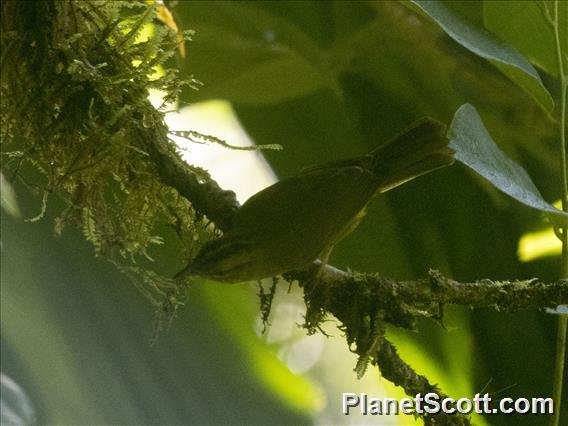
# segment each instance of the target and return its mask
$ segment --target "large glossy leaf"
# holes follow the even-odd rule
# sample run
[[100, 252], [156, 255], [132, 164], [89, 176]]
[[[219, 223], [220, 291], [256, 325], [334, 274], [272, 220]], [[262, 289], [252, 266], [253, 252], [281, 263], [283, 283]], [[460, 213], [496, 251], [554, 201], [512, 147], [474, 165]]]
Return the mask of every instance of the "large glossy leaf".
[[514, 82], [531, 96], [547, 111], [551, 111], [554, 105], [551, 95], [544, 86], [537, 72], [524, 56], [516, 50], [482, 29], [476, 27], [470, 22], [463, 19], [446, 8], [441, 1], [428, 1], [414, 0], [415, 4], [439, 24], [447, 34], [464, 47], [477, 55], [491, 62]]
[[568, 213], [561, 211], [545, 201], [525, 170], [505, 155], [497, 146], [481, 120], [480, 116], [472, 105], [464, 104], [456, 113], [450, 129], [451, 146], [456, 152], [456, 159], [469, 167], [489, 181], [494, 186], [523, 204], [546, 213], [555, 224], [566, 226], [568, 223]]

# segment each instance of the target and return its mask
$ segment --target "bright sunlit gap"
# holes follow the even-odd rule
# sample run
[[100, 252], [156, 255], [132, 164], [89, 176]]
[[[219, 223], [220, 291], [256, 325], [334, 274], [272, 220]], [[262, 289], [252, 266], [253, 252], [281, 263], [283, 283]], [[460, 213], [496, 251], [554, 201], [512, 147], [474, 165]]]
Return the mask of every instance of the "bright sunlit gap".
[[[551, 225], [547, 228], [540, 231], [525, 233], [520, 239], [518, 243], [518, 257], [521, 262], [529, 262], [546, 257], [556, 256], [560, 256], [561, 252], [561, 241], [556, 236]], [[561, 208], [560, 200], [553, 204], [556, 208]]]
[[[235, 150], [212, 143], [202, 144], [194, 143], [178, 136], [172, 136], [182, 151], [184, 160], [193, 165], [201, 167], [207, 170], [223, 189], [232, 190], [237, 194], [237, 199], [242, 203], [252, 195], [278, 180], [261, 152], [253, 150], [249, 151]], [[195, 104], [181, 108], [179, 112], [166, 114], [166, 122], [171, 131], [179, 130], [183, 131], [192, 130], [207, 135], [211, 135], [223, 140], [232, 145], [245, 147], [255, 145], [240, 124], [229, 102], [218, 100], [214, 100]]]

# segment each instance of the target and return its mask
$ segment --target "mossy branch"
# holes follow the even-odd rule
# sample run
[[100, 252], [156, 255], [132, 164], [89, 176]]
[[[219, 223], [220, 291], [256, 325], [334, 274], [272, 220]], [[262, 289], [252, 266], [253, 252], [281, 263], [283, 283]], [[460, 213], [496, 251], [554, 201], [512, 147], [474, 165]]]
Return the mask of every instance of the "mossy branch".
[[[355, 370], [361, 376], [369, 363], [377, 366], [384, 377], [405, 390], [406, 394], [413, 397], [418, 393], [436, 392], [443, 398], [443, 394], [424, 377], [416, 373], [398, 354], [385, 335], [385, 323], [401, 328], [413, 330], [417, 319], [423, 316], [442, 323], [445, 305], [459, 305], [474, 308], [492, 308], [501, 312], [513, 313], [523, 310], [551, 308], [568, 302], [568, 279], [546, 284], [538, 279], [503, 281], [486, 279], [465, 283], [443, 276], [439, 271], [431, 270], [426, 278], [409, 281], [399, 281], [372, 274], [349, 273], [327, 265], [321, 270], [317, 262], [312, 269], [287, 274], [288, 279], [297, 281], [304, 289], [307, 308], [306, 317], [306, 329], [314, 333], [326, 316], [331, 314], [339, 320], [349, 346], [360, 358]], [[425, 424], [470, 424], [466, 416], [438, 416], [424, 417]]]

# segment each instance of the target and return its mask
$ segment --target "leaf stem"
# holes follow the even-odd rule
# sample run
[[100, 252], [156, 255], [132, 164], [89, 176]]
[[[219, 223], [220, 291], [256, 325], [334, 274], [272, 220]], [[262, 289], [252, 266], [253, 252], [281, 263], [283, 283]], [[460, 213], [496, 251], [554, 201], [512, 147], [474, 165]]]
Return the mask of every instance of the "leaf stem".
[[[559, 0], [555, 0], [554, 5], [554, 18], [552, 23], [554, 32], [560, 84], [560, 141], [561, 157], [562, 191], [562, 207], [563, 211], [568, 211], [568, 170], [566, 136], [566, 112], [568, 77], [565, 72], [560, 41], [559, 26]], [[568, 322], [568, 315], [559, 315], [556, 345], [556, 352], [555, 367], [552, 397], [555, 403], [555, 409], [550, 422], [550, 426], [559, 426], [563, 384], [564, 368], [566, 353]], [[564, 226], [561, 233], [562, 248], [561, 265], [561, 278], [568, 278], [568, 227]]]

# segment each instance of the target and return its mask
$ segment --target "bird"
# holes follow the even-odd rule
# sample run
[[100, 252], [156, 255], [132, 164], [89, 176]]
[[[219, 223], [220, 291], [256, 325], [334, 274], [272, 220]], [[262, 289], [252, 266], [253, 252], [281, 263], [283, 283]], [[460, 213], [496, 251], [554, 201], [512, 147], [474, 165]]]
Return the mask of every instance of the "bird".
[[206, 242], [191, 261], [176, 277], [181, 278], [195, 276], [227, 283], [234, 283], [259, 280], [306, 268], [319, 259], [324, 266], [334, 246], [357, 227], [365, 214], [365, 208], [375, 195], [385, 192], [426, 173], [451, 165], [454, 161], [454, 151], [449, 147], [445, 124], [428, 117], [415, 122], [402, 132], [384, 144], [364, 155], [349, 159], [334, 161], [305, 168], [295, 175], [284, 179], [254, 194], [237, 210], [227, 231], [219, 238]]

